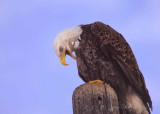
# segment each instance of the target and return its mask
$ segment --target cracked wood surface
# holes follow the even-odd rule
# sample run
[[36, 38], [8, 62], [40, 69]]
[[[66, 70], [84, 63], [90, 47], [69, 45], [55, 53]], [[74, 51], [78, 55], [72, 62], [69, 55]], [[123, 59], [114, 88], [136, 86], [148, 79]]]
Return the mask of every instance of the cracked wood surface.
[[96, 83], [86, 83], [82, 85], [81, 85], [75, 89], [75, 90], [72, 97], [73, 109], [73, 114], [119, 114], [118, 101], [117, 96], [114, 90], [107, 84], [100, 83], [102, 84]]

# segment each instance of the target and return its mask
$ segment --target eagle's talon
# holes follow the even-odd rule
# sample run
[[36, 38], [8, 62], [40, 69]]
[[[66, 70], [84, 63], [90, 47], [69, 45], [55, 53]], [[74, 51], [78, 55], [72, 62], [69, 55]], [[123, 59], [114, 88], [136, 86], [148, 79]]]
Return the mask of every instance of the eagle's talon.
[[[77, 61], [78, 72], [83, 80], [91, 85], [96, 84], [98, 85], [106, 83], [110, 84], [117, 94], [118, 101], [120, 106], [124, 106], [124, 105], [135, 108], [137, 114], [137, 110], [139, 114], [147, 111], [150, 114], [150, 109], [152, 109], [152, 101], [149, 94], [148, 90], [147, 90], [144, 78], [141, 72], [138, 67], [138, 65], [131, 48], [122, 35], [108, 25], [101, 22], [95, 22], [90, 24], [77, 26], [68, 29], [58, 34], [55, 40], [53, 47], [57, 55], [60, 59], [60, 61], [63, 65], [67, 65], [65, 59], [66, 54], [71, 56], [74, 60], [77, 57], [76, 63]], [[126, 111], [126, 108], [121, 108], [121, 112]], [[76, 57], [71, 53], [75, 52]], [[102, 80], [90, 80], [93, 79], [98, 79], [98, 78]]]
[[96, 83], [100, 84], [105, 83], [103, 81], [99, 80], [92, 80], [94, 81], [89, 81], [89, 83]]

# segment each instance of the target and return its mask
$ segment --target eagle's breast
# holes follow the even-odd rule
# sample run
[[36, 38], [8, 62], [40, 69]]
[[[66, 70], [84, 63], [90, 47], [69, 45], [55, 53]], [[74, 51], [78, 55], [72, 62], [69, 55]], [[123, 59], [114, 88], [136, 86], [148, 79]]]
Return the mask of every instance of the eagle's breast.
[[[116, 68], [116, 63], [115, 65], [110, 57], [109, 53], [108, 52], [108, 56], [104, 55], [99, 46], [99, 39], [93, 35], [93, 34], [90, 29], [90, 25], [86, 25], [82, 27], [83, 31], [81, 35], [81, 41], [79, 47], [76, 51], [77, 63], [78, 71], [81, 78], [86, 82], [94, 80], [101, 80], [105, 82], [111, 83], [112, 81], [112, 84], [117, 83], [116, 80], [121, 81], [122, 79], [118, 79], [122, 77], [116, 77], [122, 73]], [[121, 82], [122, 84], [123, 82], [123, 81]]]

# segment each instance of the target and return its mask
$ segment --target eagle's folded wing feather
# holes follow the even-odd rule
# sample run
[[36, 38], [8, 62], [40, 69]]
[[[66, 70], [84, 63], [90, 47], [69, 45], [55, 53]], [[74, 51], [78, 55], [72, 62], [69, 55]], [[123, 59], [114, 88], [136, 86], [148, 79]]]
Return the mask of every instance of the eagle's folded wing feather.
[[125, 76], [124, 76], [139, 95], [142, 99], [148, 110], [149, 111], [148, 103], [151, 109], [152, 109], [152, 102], [149, 95], [148, 91], [145, 84], [144, 78], [138, 67], [138, 65], [134, 55], [129, 45], [123, 37], [122, 35], [117, 32], [109, 26], [104, 24], [100, 22], [96, 22], [91, 25], [91, 27], [92, 33], [98, 38], [99, 38], [100, 47], [103, 53], [108, 56], [108, 52], [112, 59], [118, 63], [123, 72]]

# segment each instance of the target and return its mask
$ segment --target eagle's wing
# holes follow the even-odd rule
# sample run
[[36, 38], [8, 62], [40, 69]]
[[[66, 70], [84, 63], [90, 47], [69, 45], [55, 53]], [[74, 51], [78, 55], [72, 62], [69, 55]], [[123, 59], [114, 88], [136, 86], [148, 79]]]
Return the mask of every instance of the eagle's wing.
[[138, 67], [137, 62], [133, 53], [129, 45], [123, 37], [122, 35], [117, 32], [109, 26], [104, 24], [100, 22], [96, 22], [92, 24], [91, 25], [91, 30], [94, 35], [99, 39], [100, 47], [103, 53], [108, 56], [108, 52], [112, 59], [118, 63], [124, 74], [126, 79], [128, 80], [131, 85], [135, 90], [141, 97], [144, 103], [148, 108], [148, 103], [150, 107], [152, 110], [152, 102], [149, 95], [148, 91], [145, 84], [144, 78]]

